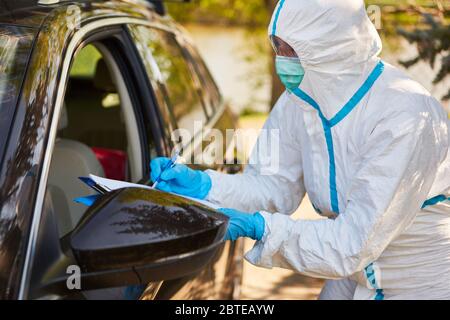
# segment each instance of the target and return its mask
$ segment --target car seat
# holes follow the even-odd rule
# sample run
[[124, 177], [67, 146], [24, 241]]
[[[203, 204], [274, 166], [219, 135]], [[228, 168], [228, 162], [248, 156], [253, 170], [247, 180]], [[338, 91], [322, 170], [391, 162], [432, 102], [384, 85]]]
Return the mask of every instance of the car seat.
[[128, 174], [127, 153], [123, 151], [119, 150], [109, 149], [106, 148], [92, 147], [93, 152], [101, 164], [103, 168], [106, 178], [124, 181], [127, 181]]
[[[122, 115], [120, 101], [116, 88], [105, 60], [103, 58], [97, 61], [95, 72], [93, 78], [71, 78], [66, 95], [67, 110], [69, 118], [74, 121], [61, 132], [61, 136], [69, 139], [79, 141], [91, 147], [102, 166], [106, 177], [119, 180], [128, 180], [128, 154], [124, 151], [128, 149], [124, 122]], [[107, 107], [103, 107], [103, 100], [107, 97], [113, 95], [117, 95], [117, 104]], [[76, 124], [82, 124], [82, 126]]]
[[[72, 230], [76, 225], [86, 210], [86, 206], [73, 202], [74, 198], [90, 194], [94, 194], [94, 192], [81, 182], [78, 177], [92, 174], [100, 176], [104, 176], [104, 171], [94, 152], [86, 145], [78, 141], [66, 139], [57, 138], [55, 144], [52, 156], [48, 180], [48, 188], [51, 195], [54, 206], [55, 212], [58, 218], [58, 223], [59, 231], [61, 236]], [[63, 104], [60, 118], [58, 124], [58, 131], [68, 127], [68, 119], [65, 104]]]

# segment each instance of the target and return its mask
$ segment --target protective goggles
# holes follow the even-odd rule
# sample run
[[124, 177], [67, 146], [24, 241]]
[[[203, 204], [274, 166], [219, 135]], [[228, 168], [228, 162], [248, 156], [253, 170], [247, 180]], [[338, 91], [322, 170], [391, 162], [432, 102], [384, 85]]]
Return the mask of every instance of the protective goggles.
[[298, 57], [296, 52], [295, 51], [291, 46], [281, 39], [276, 36], [272, 35], [270, 37], [270, 41], [273, 48], [276, 54], [276, 55], [280, 56], [291, 57]]

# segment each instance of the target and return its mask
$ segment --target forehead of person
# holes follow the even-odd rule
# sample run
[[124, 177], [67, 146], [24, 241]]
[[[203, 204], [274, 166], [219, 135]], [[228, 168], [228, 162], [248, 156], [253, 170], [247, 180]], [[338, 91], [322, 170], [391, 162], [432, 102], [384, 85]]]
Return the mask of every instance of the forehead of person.
[[275, 36], [281, 39], [294, 49], [306, 69], [335, 74], [349, 69], [358, 64], [362, 64], [377, 56], [382, 49], [381, 40], [374, 26], [368, 17], [363, 0], [280, 0], [274, 12], [268, 30], [270, 36]]

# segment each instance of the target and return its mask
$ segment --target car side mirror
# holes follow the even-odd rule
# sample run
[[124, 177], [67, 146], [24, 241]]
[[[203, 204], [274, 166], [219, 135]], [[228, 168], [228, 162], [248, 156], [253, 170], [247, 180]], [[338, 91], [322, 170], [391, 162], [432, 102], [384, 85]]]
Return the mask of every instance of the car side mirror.
[[[160, 281], [180, 278], [197, 272], [211, 260], [223, 242], [229, 218], [215, 210], [184, 198], [154, 190], [135, 188], [126, 188], [113, 191], [100, 197], [87, 211], [76, 227], [65, 239], [69, 254], [81, 270], [81, 290], [99, 289], [137, 284], [145, 284], [152, 281]], [[48, 283], [49, 288], [65, 285], [67, 275], [62, 274]]]

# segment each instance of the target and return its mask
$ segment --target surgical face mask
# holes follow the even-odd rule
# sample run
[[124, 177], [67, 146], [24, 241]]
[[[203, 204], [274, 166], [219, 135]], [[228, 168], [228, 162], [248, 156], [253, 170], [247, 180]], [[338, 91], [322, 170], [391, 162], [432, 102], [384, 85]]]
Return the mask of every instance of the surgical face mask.
[[305, 71], [298, 57], [289, 57], [281, 56], [277, 55], [275, 61], [276, 71], [281, 81], [288, 91], [291, 91], [299, 87], [304, 77]]

